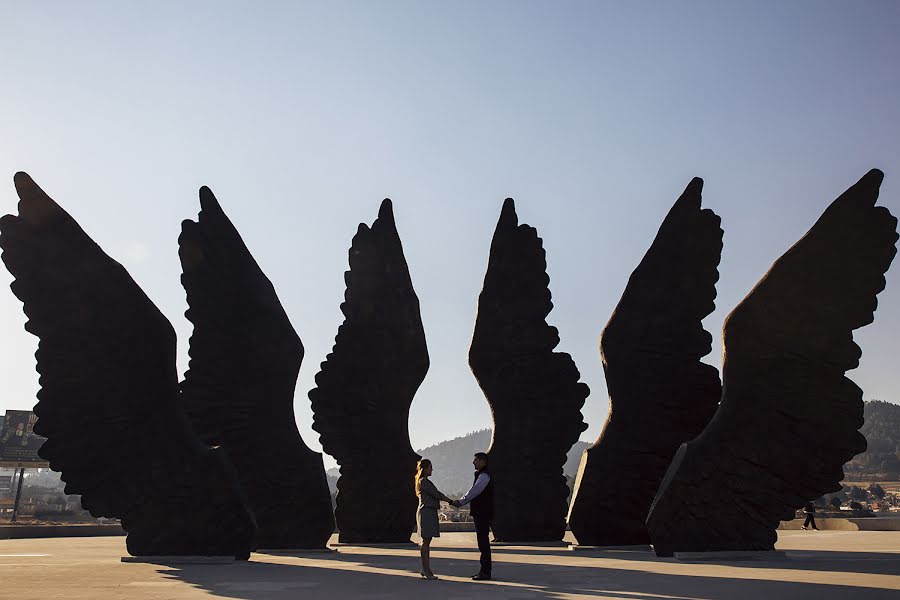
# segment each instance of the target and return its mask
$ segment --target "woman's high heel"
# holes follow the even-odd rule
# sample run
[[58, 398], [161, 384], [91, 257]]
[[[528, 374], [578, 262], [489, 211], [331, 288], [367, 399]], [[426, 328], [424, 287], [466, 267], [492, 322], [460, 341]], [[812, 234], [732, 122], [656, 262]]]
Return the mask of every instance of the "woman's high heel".
[[424, 571], [420, 571], [420, 575], [425, 579], [430, 580], [437, 580], [438, 578], [437, 576], [432, 573], [427, 575]]

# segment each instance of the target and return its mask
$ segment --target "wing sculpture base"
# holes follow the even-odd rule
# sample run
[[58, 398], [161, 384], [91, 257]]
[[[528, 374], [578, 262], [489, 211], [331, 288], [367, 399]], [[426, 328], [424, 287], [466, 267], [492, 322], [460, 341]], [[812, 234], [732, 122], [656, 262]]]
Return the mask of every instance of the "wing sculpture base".
[[875, 206], [883, 173], [874, 169], [832, 203], [802, 239], [786, 252], [728, 317], [724, 326], [723, 398], [715, 415], [702, 434], [679, 449], [662, 482], [646, 522], [657, 554], [666, 556], [678, 552], [766, 551], [774, 549], [777, 525], [810, 500], [841, 488], [842, 465], [867, 447], [858, 429], [863, 425], [862, 391], [844, 373], [858, 366], [862, 351], [853, 341], [852, 331], [873, 321], [877, 295], [885, 286], [885, 274], [896, 253], [897, 221], [886, 208]]
[[[321, 454], [305, 448], [297, 448], [302, 441], [291, 443], [291, 447], [271, 466], [280, 465], [280, 470], [253, 461], [254, 454], [250, 453], [233, 461], [258, 525], [257, 533], [253, 541], [253, 549], [324, 549], [334, 531], [334, 515], [332, 510], [330, 493]], [[281, 495], [273, 499], [271, 489], [279, 474], [289, 485]]]
[[718, 217], [710, 209], [701, 209], [702, 180], [695, 178], [670, 210], [646, 255], [632, 274], [621, 299], [601, 337], [601, 352], [611, 406], [610, 415], [596, 443], [583, 453], [570, 504], [569, 525], [579, 544], [593, 546], [646, 545], [651, 542], [644, 523], [653, 499], [666, 470], [680, 444], [697, 436], [713, 416], [722, 393], [717, 369], [701, 362], [701, 358], [711, 352], [711, 335], [703, 329], [701, 320], [713, 311], [723, 234]]
[[184, 220], [179, 241], [179, 254], [183, 267], [182, 283], [186, 291], [189, 308], [186, 315], [194, 325], [189, 354], [192, 360], [181, 387], [184, 403], [195, 430], [205, 444], [227, 448], [258, 525], [254, 548], [324, 548], [334, 529], [331, 499], [321, 454], [308, 449], [298, 430], [293, 409], [295, 385], [305, 351], [285, 312], [270, 280], [266, 277], [208, 187], [200, 190], [201, 211], [197, 221]]
[[317, 387], [309, 392], [314, 414], [313, 429], [319, 432], [323, 449], [341, 465], [335, 513], [340, 543], [408, 543], [415, 528], [417, 499], [414, 488], [415, 467], [418, 457], [409, 443], [408, 414], [413, 398], [428, 369], [429, 363], [418, 299], [413, 288], [389, 201], [385, 199], [371, 228], [362, 223], [353, 239], [349, 255], [350, 270], [345, 273], [346, 288], [345, 301], [340, 307], [346, 319], [338, 331], [332, 353], [328, 355], [315, 379]]
[[544, 249], [535, 229], [518, 223], [513, 200], [508, 198], [504, 203], [492, 242], [488, 266], [479, 300], [475, 330], [469, 356], [470, 366], [491, 407], [494, 429], [489, 455], [489, 469], [494, 485], [494, 517], [491, 528], [499, 542], [548, 542], [561, 540], [565, 532], [566, 503], [569, 492], [563, 472], [567, 452], [586, 428], [580, 410], [589, 392], [588, 386], [579, 382], [580, 375], [570, 355], [553, 351], [560, 341], [558, 331], [545, 320], [552, 308]]
[[[248, 560], [255, 533], [255, 528], [246, 498], [237, 492], [241, 489], [233, 468], [222, 449], [209, 449], [207, 454], [182, 465], [180, 469], [169, 472], [169, 494], [164, 498], [149, 499], [146, 503], [121, 518], [122, 527], [127, 532], [126, 549], [133, 556], [173, 556], [190, 557], [231, 556], [240, 560]], [[215, 499], [215, 511], [185, 509], [196, 503], [199, 497], [205, 502]], [[82, 505], [97, 517], [102, 511], [82, 499]]]
[[411, 451], [401, 454], [399, 450], [391, 454], [397, 459], [389, 461], [375, 460], [362, 469], [341, 466], [335, 515], [338, 526], [338, 542], [344, 544], [409, 544], [411, 535], [415, 530], [416, 499], [414, 487], [408, 484], [409, 474], [406, 467], [414, 468], [420, 456]]

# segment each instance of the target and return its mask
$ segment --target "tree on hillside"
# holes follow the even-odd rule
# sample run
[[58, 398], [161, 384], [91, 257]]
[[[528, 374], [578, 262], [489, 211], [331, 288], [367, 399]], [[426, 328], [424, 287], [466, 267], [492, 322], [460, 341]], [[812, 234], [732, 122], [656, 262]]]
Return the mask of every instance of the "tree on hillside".
[[[473, 483], [472, 457], [475, 452], [486, 451], [491, 443], [491, 429], [483, 429], [418, 450], [418, 454], [433, 461], [434, 475], [430, 478], [440, 491], [452, 497], [461, 496]], [[580, 441], [574, 444], [567, 455], [567, 461], [562, 474], [573, 479], [577, 472], [583, 450], [591, 444]], [[523, 471], [522, 476], [527, 478], [527, 471]]]
[[862, 488], [858, 486], [850, 486], [847, 492], [850, 499], [854, 501], [862, 501], [868, 498], [867, 492]]
[[836, 497], [832, 497], [830, 501], [831, 506], [836, 509], [840, 508], [842, 503], [840, 498]]
[[869, 486], [868, 491], [873, 497], [879, 500], [883, 500], [886, 494], [885, 490], [877, 483], [874, 483]]
[[865, 422], [860, 431], [867, 439], [867, 450], [847, 463], [844, 468], [849, 479], [860, 478], [866, 479], [883, 478], [882, 480], [894, 480], [900, 478], [900, 405], [878, 400], [865, 402], [864, 415]]

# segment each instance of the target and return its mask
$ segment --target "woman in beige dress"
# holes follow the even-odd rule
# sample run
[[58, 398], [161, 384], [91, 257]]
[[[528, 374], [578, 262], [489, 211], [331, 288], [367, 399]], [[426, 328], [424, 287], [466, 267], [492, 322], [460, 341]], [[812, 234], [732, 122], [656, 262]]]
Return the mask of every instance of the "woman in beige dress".
[[437, 578], [432, 571], [430, 565], [430, 544], [433, 537], [440, 537], [440, 531], [437, 510], [440, 506], [441, 501], [451, 502], [449, 498], [439, 491], [428, 478], [432, 474], [433, 470], [431, 461], [427, 459], [421, 459], [417, 465], [417, 472], [415, 478], [415, 488], [419, 501], [417, 517], [418, 532], [422, 540], [420, 551], [422, 566], [420, 573], [423, 578], [432, 580]]

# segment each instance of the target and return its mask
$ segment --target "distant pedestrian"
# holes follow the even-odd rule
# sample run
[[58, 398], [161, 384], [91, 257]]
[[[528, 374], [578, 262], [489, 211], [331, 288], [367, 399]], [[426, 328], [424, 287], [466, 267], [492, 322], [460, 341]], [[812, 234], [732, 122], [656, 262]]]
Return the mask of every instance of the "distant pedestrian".
[[473, 486], [461, 499], [451, 502], [452, 506], [460, 507], [471, 502], [470, 513], [474, 520], [476, 532], [477, 545], [480, 552], [480, 571], [471, 578], [478, 581], [491, 579], [492, 566], [489, 533], [490, 526], [493, 519], [493, 484], [488, 469], [488, 454], [480, 452], [474, 455], [473, 465], [476, 469]]
[[804, 524], [800, 529], [806, 530], [811, 524], [811, 528], [818, 531], [815, 520], [815, 514], [816, 508], [814, 502], [809, 502], [804, 509], [804, 511], [806, 514], [806, 519]]
[[439, 579], [434, 575], [430, 565], [430, 546], [432, 538], [441, 536], [437, 511], [441, 501], [452, 501], [446, 496], [440, 492], [428, 478], [433, 473], [433, 467], [431, 461], [427, 459], [421, 459], [417, 465], [417, 472], [415, 478], [415, 488], [419, 501], [417, 516], [418, 531], [422, 541], [420, 548], [420, 552], [422, 567], [420, 573], [423, 578], [431, 580]]

